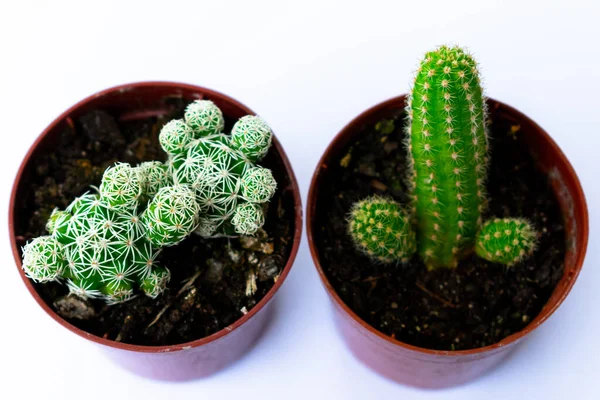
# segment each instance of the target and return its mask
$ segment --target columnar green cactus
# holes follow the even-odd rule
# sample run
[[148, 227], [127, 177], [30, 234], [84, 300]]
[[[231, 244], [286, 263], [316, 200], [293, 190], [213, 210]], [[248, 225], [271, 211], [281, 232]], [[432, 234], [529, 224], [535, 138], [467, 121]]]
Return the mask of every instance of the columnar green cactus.
[[188, 129], [184, 128], [180, 122], [166, 124], [160, 134], [162, 147], [170, 156], [169, 166], [173, 182], [177, 185], [188, 185], [194, 190], [200, 210], [199, 224], [196, 232], [203, 237], [247, 235], [253, 235], [264, 223], [263, 212], [259, 205], [269, 201], [276, 189], [276, 182], [269, 169], [253, 165], [266, 154], [271, 144], [272, 136], [271, 130], [261, 118], [254, 116], [244, 116], [234, 125], [231, 136], [223, 134], [222, 112], [211, 102], [206, 100], [193, 102], [186, 110], [185, 123]]
[[358, 248], [383, 262], [392, 262], [396, 261], [407, 262], [416, 250], [416, 238], [407, 214], [398, 203], [390, 199], [373, 197], [354, 204], [349, 220], [349, 232]]
[[481, 223], [481, 215], [485, 207], [485, 186], [488, 144], [486, 129], [486, 109], [476, 63], [469, 55], [459, 48], [449, 48], [444, 46], [432, 52], [427, 53], [419, 68], [407, 105], [409, 121], [408, 128], [413, 204], [413, 210], [417, 223], [419, 253], [429, 268], [456, 266], [457, 260], [472, 250], [476, 233]]
[[[443, 46], [434, 51], [427, 53], [418, 70], [412, 91], [407, 100], [407, 148], [409, 152], [409, 186], [412, 197], [410, 214], [399, 210], [402, 222], [410, 217], [417, 232], [417, 245], [419, 253], [428, 268], [455, 267], [460, 259], [475, 250], [482, 257], [490, 261], [512, 265], [533, 252], [535, 232], [524, 220], [495, 220], [482, 226], [482, 214], [485, 210], [487, 201], [485, 187], [488, 159], [488, 145], [486, 121], [486, 104], [481, 86], [476, 62], [460, 48]], [[396, 220], [379, 220], [374, 216], [369, 216], [363, 207], [370, 202], [366, 200], [355, 205], [350, 220], [350, 232], [359, 247], [385, 261], [393, 260], [394, 247], [388, 243], [386, 233], [397, 231]], [[377, 224], [378, 232], [370, 237], [364, 231], [366, 226], [374, 232], [373, 223]], [[410, 230], [410, 226], [403, 224], [401, 229]], [[389, 252], [389, 257], [382, 253]]]
[[523, 219], [504, 218], [491, 220], [485, 223], [477, 234], [475, 251], [477, 255], [489, 261], [504, 264], [511, 266], [517, 263], [526, 257], [532, 254], [536, 245], [536, 234], [529, 222]]
[[[150, 196], [157, 186], [165, 183], [164, 178], [165, 166], [160, 163], [145, 163], [133, 169], [129, 164], [118, 164], [106, 170], [98, 194], [86, 193], [72, 202], [65, 211], [55, 210], [46, 225], [51, 235], [37, 238], [23, 248], [23, 267], [28, 276], [41, 283], [64, 278], [71, 292], [85, 298], [104, 298], [108, 304], [126, 301], [132, 297], [137, 286], [149, 297], [155, 297], [165, 289], [170, 275], [166, 268], [156, 265], [155, 260], [160, 251], [160, 246], [175, 244], [194, 230], [195, 224], [179, 217], [182, 213], [196, 221], [198, 210], [193, 194], [188, 187], [181, 189], [185, 195], [178, 196], [178, 187], [164, 187], [159, 190], [144, 215], [154, 215], [158, 213], [157, 208], [164, 211], [163, 219], [150, 230], [146, 230], [137, 213], [137, 199], [141, 196]], [[155, 240], [160, 229], [164, 230], [161, 240]], [[184, 201], [179, 202], [180, 197], [186, 197]]]

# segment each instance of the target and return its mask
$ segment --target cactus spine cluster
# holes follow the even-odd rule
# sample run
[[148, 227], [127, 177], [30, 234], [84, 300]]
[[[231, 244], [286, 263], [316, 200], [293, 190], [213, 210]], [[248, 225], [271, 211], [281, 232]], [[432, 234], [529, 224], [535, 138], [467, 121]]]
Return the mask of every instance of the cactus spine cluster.
[[528, 222], [523, 219], [505, 218], [486, 221], [477, 235], [475, 251], [477, 255], [491, 262], [513, 265], [533, 253], [536, 243], [536, 233]]
[[349, 224], [350, 233], [357, 243], [360, 249], [383, 262], [390, 262], [396, 260], [407, 262], [416, 250], [416, 241], [415, 234], [411, 227], [410, 221], [406, 213], [399, 204], [389, 199], [374, 197], [356, 203], [351, 212]]
[[[482, 216], [487, 204], [485, 185], [487, 176], [488, 144], [486, 121], [486, 103], [480, 81], [477, 64], [473, 58], [460, 48], [443, 46], [426, 54], [418, 69], [411, 92], [407, 100], [406, 146], [409, 154], [409, 187], [412, 200], [409, 214], [416, 231], [418, 253], [429, 269], [456, 267], [459, 260], [474, 251], [476, 243], [476, 236], [482, 225]], [[501, 242], [477, 241], [477, 254], [487, 259], [511, 265], [531, 253], [533, 229], [522, 220], [516, 220], [519, 228], [503, 230], [511, 233], [510, 237], [504, 238], [520, 245], [504, 244], [502, 248], [494, 248]], [[395, 257], [391, 253], [382, 260], [391, 261], [405, 261], [407, 256]], [[351, 228], [354, 240], [359, 248], [364, 248], [364, 240], [357, 238], [355, 229]], [[531, 238], [517, 237], [516, 229]], [[494, 229], [496, 223], [485, 224], [486, 229]], [[384, 228], [393, 230], [392, 225], [383, 223]]]
[[120, 162], [105, 171], [97, 193], [87, 193], [76, 199], [64, 210], [54, 210], [46, 225], [49, 235], [36, 238], [23, 247], [23, 268], [27, 276], [38, 282], [65, 281], [71, 292], [83, 298], [101, 298], [110, 304], [123, 302], [133, 297], [137, 289], [153, 299], [164, 291], [170, 278], [170, 271], [154, 261], [163, 247], [176, 245], [194, 231], [205, 237], [252, 235], [264, 224], [263, 206], [275, 193], [277, 185], [270, 170], [254, 164], [266, 155], [272, 140], [271, 130], [260, 117], [244, 116], [234, 125], [231, 135], [223, 134], [224, 120], [221, 110], [210, 100], [196, 100], [187, 107], [184, 114], [185, 120], [172, 120], [163, 127], [159, 136], [160, 145], [170, 157], [167, 165], [157, 161], [144, 162], [135, 167]]

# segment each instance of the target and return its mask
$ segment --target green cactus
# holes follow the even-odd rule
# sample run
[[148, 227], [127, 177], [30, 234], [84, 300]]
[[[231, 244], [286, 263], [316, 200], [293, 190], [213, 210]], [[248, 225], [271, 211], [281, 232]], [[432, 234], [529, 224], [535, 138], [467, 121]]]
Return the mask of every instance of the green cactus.
[[[193, 189], [200, 209], [200, 217], [196, 233], [204, 237], [252, 235], [264, 224], [264, 215], [260, 205], [269, 201], [275, 192], [277, 184], [270, 170], [253, 164], [266, 154], [271, 144], [272, 138], [271, 130], [261, 118], [254, 116], [244, 116], [234, 125], [231, 136], [222, 133], [221, 112], [213, 103], [206, 101], [196, 101], [190, 105], [186, 111], [186, 123], [197, 139], [191, 139], [184, 128], [178, 122], [176, 130], [171, 123], [164, 126], [159, 136], [169, 139], [162, 140], [161, 145], [170, 158], [169, 169], [174, 183], [178, 185], [188, 185]], [[183, 142], [186, 151], [178, 151]]]
[[171, 185], [172, 181], [167, 166], [161, 162], [157, 161], [142, 162], [138, 167], [142, 191], [141, 200], [142, 198], [142, 204], [152, 199], [158, 192], [163, 187]]
[[485, 190], [488, 144], [486, 129], [486, 110], [476, 62], [460, 48], [450, 48], [443, 46], [435, 51], [427, 53], [419, 68], [407, 105], [409, 123], [407, 128], [414, 216], [417, 223], [418, 246], [420, 255], [429, 268], [456, 266], [459, 259], [470, 252], [474, 245], [475, 235], [481, 223], [481, 215], [486, 205]]
[[248, 115], [239, 119], [232, 128], [231, 143], [232, 148], [239, 149], [250, 161], [255, 162], [263, 158], [266, 154], [271, 144], [272, 138], [271, 130], [264, 120], [260, 118]]
[[188, 105], [185, 111], [185, 122], [192, 131], [195, 139], [205, 136], [221, 133], [224, 128], [224, 118], [220, 109], [210, 100], [197, 100]]
[[190, 104], [185, 111], [185, 120], [172, 120], [164, 126], [159, 135], [159, 142], [169, 156], [167, 164], [156, 161], [145, 162], [136, 167], [123, 163], [117, 163], [105, 171], [97, 193], [87, 193], [75, 199], [64, 211], [55, 208], [48, 221], [46, 227], [50, 235], [37, 238], [23, 247], [23, 269], [30, 278], [39, 282], [64, 280], [72, 293], [85, 298], [101, 298], [110, 304], [123, 302], [133, 297], [138, 289], [153, 299], [165, 290], [170, 278], [169, 270], [156, 264], [155, 260], [162, 247], [175, 245], [194, 231], [204, 237], [221, 236], [253, 235], [264, 223], [263, 203], [269, 202], [278, 186], [270, 170], [253, 164], [266, 154], [271, 143], [272, 132], [260, 117], [245, 116], [235, 125], [231, 136], [223, 134], [224, 122], [221, 110], [211, 101], [199, 100]]
[[137, 206], [137, 202], [142, 193], [142, 187], [140, 180], [139, 170], [125, 163], [117, 163], [115, 166], [107, 168], [103, 175], [102, 182], [99, 189], [100, 194], [110, 207], [133, 208]]
[[504, 264], [510, 266], [514, 265], [533, 253], [536, 245], [536, 240], [537, 234], [529, 222], [523, 219], [506, 218], [487, 221], [477, 234], [475, 250], [478, 256], [492, 262]]
[[141, 218], [147, 233], [147, 239], [156, 246], [171, 246], [177, 244], [182, 240], [191, 232], [197, 228], [198, 216], [200, 210], [195, 198], [195, 195], [187, 185], [177, 185], [162, 188], [154, 197], [143, 214]]
[[25, 245], [23, 249], [24, 256], [23, 261], [23, 268], [27, 276], [37, 282], [47, 282], [55, 280], [60, 276], [67, 267], [67, 263], [63, 246], [56, 238], [49, 236], [42, 236], [35, 239], [31, 242]]
[[349, 232], [358, 248], [381, 261], [387, 263], [396, 261], [407, 262], [416, 250], [416, 238], [407, 214], [398, 203], [390, 199], [373, 197], [354, 204], [349, 219]]
[[190, 127], [182, 120], [171, 120], [162, 128], [159, 137], [159, 141], [165, 152], [171, 155], [179, 154], [185, 152], [187, 146], [194, 137], [194, 133]]
[[[137, 213], [137, 200], [142, 196], [149, 197], [158, 186], [165, 184], [165, 166], [160, 163], [151, 162], [133, 168], [128, 164], [118, 164], [105, 171], [100, 187], [99, 194], [87, 193], [74, 200], [64, 211], [54, 210], [46, 226], [51, 236], [43, 236], [35, 239], [23, 248], [23, 268], [28, 276], [37, 281], [42, 282], [64, 279], [71, 292], [85, 298], [101, 298], [110, 304], [126, 301], [134, 296], [136, 287], [140, 289], [148, 296], [155, 297], [165, 290], [170, 274], [167, 269], [156, 264], [155, 260], [162, 246], [175, 244], [193, 231], [196, 222], [183, 221], [179, 216], [184, 214], [193, 220], [197, 219], [198, 208], [190, 188], [182, 188], [183, 195], [178, 196], [180, 187], [164, 187], [159, 190], [144, 215], [148, 216], [159, 214], [158, 209], [165, 210], [164, 218], [148, 232]], [[163, 232], [161, 240], [154, 240], [161, 228]], [[186, 197], [185, 201], [179, 201], [181, 197]], [[176, 232], [168, 236], [165, 232]]]
[[[411, 197], [410, 213], [399, 212], [403, 221], [410, 217], [416, 231], [418, 252], [428, 269], [456, 267], [459, 260], [474, 251], [489, 261], [511, 264], [521, 261], [533, 251], [535, 232], [525, 221], [518, 219], [487, 223], [478, 235], [482, 222], [482, 215], [487, 205], [485, 186], [487, 176], [488, 146], [486, 119], [487, 110], [476, 63], [471, 56], [459, 48], [442, 46], [426, 55], [419, 68], [407, 104], [408, 121], [406, 146], [409, 153], [409, 169], [408, 180]], [[384, 251], [394, 254], [393, 246], [381, 239], [386, 232], [396, 232], [395, 221], [380, 221], [374, 216], [368, 217], [364, 208], [365, 201], [354, 206], [350, 223], [350, 233], [362, 249], [381, 259], [387, 260]], [[379, 225], [379, 230], [374, 236], [379, 243], [363, 232], [367, 219]], [[401, 228], [410, 231], [410, 224]], [[500, 241], [496, 235], [504, 235]]]

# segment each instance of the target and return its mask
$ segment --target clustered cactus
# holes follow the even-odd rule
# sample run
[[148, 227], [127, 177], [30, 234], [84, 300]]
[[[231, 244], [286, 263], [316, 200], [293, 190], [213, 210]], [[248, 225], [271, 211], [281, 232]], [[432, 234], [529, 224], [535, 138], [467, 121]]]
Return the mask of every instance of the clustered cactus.
[[[109, 303], [118, 303], [130, 299], [137, 287], [147, 295], [154, 298], [164, 291], [170, 277], [170, 271], [154, 262], [162, 246], [175, 244], [192, 232], [197, 220], [197, 215], [191, 215], [184, 231], [177, 241], [166, 242], [155, 240], [142, 221], [149, 219], [149, 207], [144, 210], [139, 199], [149, 196], [144, 183], [147, 178], [147, 169], [142, 165], [134, 168], [127, 164], [119, 163], [105, 171], [97, 194], [87, 193], [76, 199], [64, 211], [54, 210], [46, 227], [51, 235], [38, 237], [24, 247], [23, 267], [27, 275], [35, 281], [42, 282], [64, 279], [71, 292], [86, 298], [104, 298]], [[175, 193], [173, 197], [182, 198], [189, 194], [189, 188], [175, 186], [170, 188]], [[187, 212], [180, 205], [176, 213]], [[151, 204], [161, 197], [159, 192]], [[171, 229], [178, 229], [172, 221], [167, 221], [172, 223]]]
[[221, 133], [224, 126], [222, 112], [210, 101], [198, 101], [189, 106], [185, 114], [185, 121], [181, 120], [172, 121], [164, 127], [160, 134], [160, 141], [163, 148], [170, 156], [170, 170], [174, 183], [188, 185], [192, 188], [201, 211], [200, 221], [196, 232], [204, 237], [243, 235], [252, 235], [265, 223], [262, 205], [272, 197], [276, 189], [276, 182], [270, 170], [253, 164], [265, 156], [271, 144], [272, 136], [271, 130], [261, 118], [254, 116], [245, 116], [238, 120], [232, 129], [231, 136]]
[[252, 235], [264, 224], [263, 205], [271, 199], [277, 186], [271, 170], [255, 165], [267, 152], [271, 144], [272, 131], [260, 117], [244, 116], [234, 125], [231, 136], [223, 134], [224, 120], [221, 110], [210, 100], [196, 100], [185, 109], [185, 120], [172, 120], [164, 126], [159, 135], [160, 144], [169, 156], [169, 162], [149, 161], [134, 167], [120, 162], [105, 171], [97, 193], [87, 193], [74, 200], [64, 211], [55, 209], [46, 225], [49, 235], [37, 237], [23, 247], [23, 268], [27, 276], [40, 283], [64, 279], [71, 293], [84, 298], [102, 298], [109, 304], [124, 302], [132, 298], [137, 290], [154, 299], [164, 291], [170, 279], [170, 271], [155, 261], [162, 248], [178, 244], [194, 231], [204, 237]]
[[[364, 233], [356, 229], [362, 217], [356, 208], [377, 207], [384, 200], [367, 200], [357, 203], [351, 212], [349, 225], [350, 233], [358, 247], [386, 262], [396, 261], [405, 262], [409, 259], [408, 249], [417, 249], [421, 258], [429, 269], [456, 267], [459, 260], [475, 250], [478, 255], [489, 261], [511, 265], [521, 260], [532, 252], [535, 246], [535, 230], [523, 219], [494, 220], [483, 224], [482, 217], [487, 205], [485, 186], [488, 160], [488, 145], [486, 119], [487, 111], [476, 62], [461, 48], [444, 46], [427, 53], [418, 70], [407, 104], [406, 146], [409, 154], [409, 169], [408, 180], [411, 197], [411, 207], [400, 219], [412, 221], [417, 235], [410, 235], [406, 231], [414, 228], [409, 224], [403, 228], [402, 241], [386, 242], [387, 255], [379, 254], [365, 239]], [[381, 231], [396, 232], [396, 221], [379, 221], [373, 218]], [[406, 244], [407, 238], [415, 238], [415, 243]], [[394, 200], [386, 199], [385, 203], [390, 207]], [[399, 253], [392, 250], [398, 248], [406, 249]]]

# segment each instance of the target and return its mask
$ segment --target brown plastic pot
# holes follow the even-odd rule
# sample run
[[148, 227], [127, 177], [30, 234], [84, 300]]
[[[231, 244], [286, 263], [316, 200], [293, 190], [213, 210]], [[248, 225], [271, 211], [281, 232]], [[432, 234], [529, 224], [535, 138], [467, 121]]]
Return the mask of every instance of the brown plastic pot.
[[76, 104], [51, 123], [36, 140], [24, 158], [15, 180], [9, 206], [9, 235], [15, 260], [21, 276], [28, 290], [44, 311], [65, 328], [90, 341], [103, 346], [118, 363], [135, 373], [151, 378], [169, 380], [186, 380], [203, 377], [218, 371], [246, 353], [257, 340], [271, 315], [270, 302], [285, 280], [292, 266], [300, 244], [302, 225], [302, 208], [299, 190], [293, 170], [279, 141], [274, 137], [272, 148], [263, 162], [270, 166], [279, 184], [279, 190], [283, 191], [284, 206], [294, 208], [294, 239], [291, 251], [280, 277], [268, 293], [248, 313], [231, 325], [207, 337], [183, 344], [164, 346], [145, 346], [125, 344], [95, 336], [72, 325], [61, 317], [40, 297], [31, 281], [23, 273], [19, 248], [24, 244], [22, 238], [16, 237], [19, 223], [18, 212], [24, 191], [35, 166], [35, 160], [37, 155], [56, 146], [58, 136], [67, 123], [73, 126], [73, 121], [90, 110], [100, 108], [112, 113], [122, 120], [130, 120], [164, 114], [169, 111], [167, 103], [161, 101], [166, 97], [180, 97], [187, 101], [204, 98], [214, 101], [226, 116], [237, 119], [242, 116], [255, 113], [247, 107], [235, 100], [220, 93], [196, 86], [167, 82], [141, 82], [114, 87], [95, 94]]
[[381, 103], [367, 110], [343, 128], [326, 150], [318, 165], [311, 182], [307, 206], [307, 236], [313, 259], [321, 279], [333, 305], [336, 324], [350, 350], [362, 362], [382, 375], [401, 383], [424, 388], [439, 388], [457, 385], [478, 377], [498, 364], [534, 330], [550, 317], [568, 295], [582, 267], [588, 240], [588, 214], [583, 191], [572, 166], [556, 144], [543, 129], [530, 119], [515, 109], [492, 99], [487, 100], [492, 119], [506, 119], [521, 127], [520, 131], [524, 136], [540, 169], [546, 173], [559, 200], [566, 225], [567, 245], [564, 274], [547, 303], [539, 314], [528, 326], [497, 343], [486, 347], [462, 351], [440, 351], [412, 346], [391, 338], [375, 329], [357, 316], [341, 299], [332, 286], [323, 268], [321, 254], [322, 250], [316, 222], [320, 212], [320, 205], [331, 201], [320, 196], [320, 189], [330, 178], [327, 165], [339, 161], [344, 154], [347, 146], [357, 140], [364, 127], [394, 114], [404, 106], [405, 96], [400, 96]]

